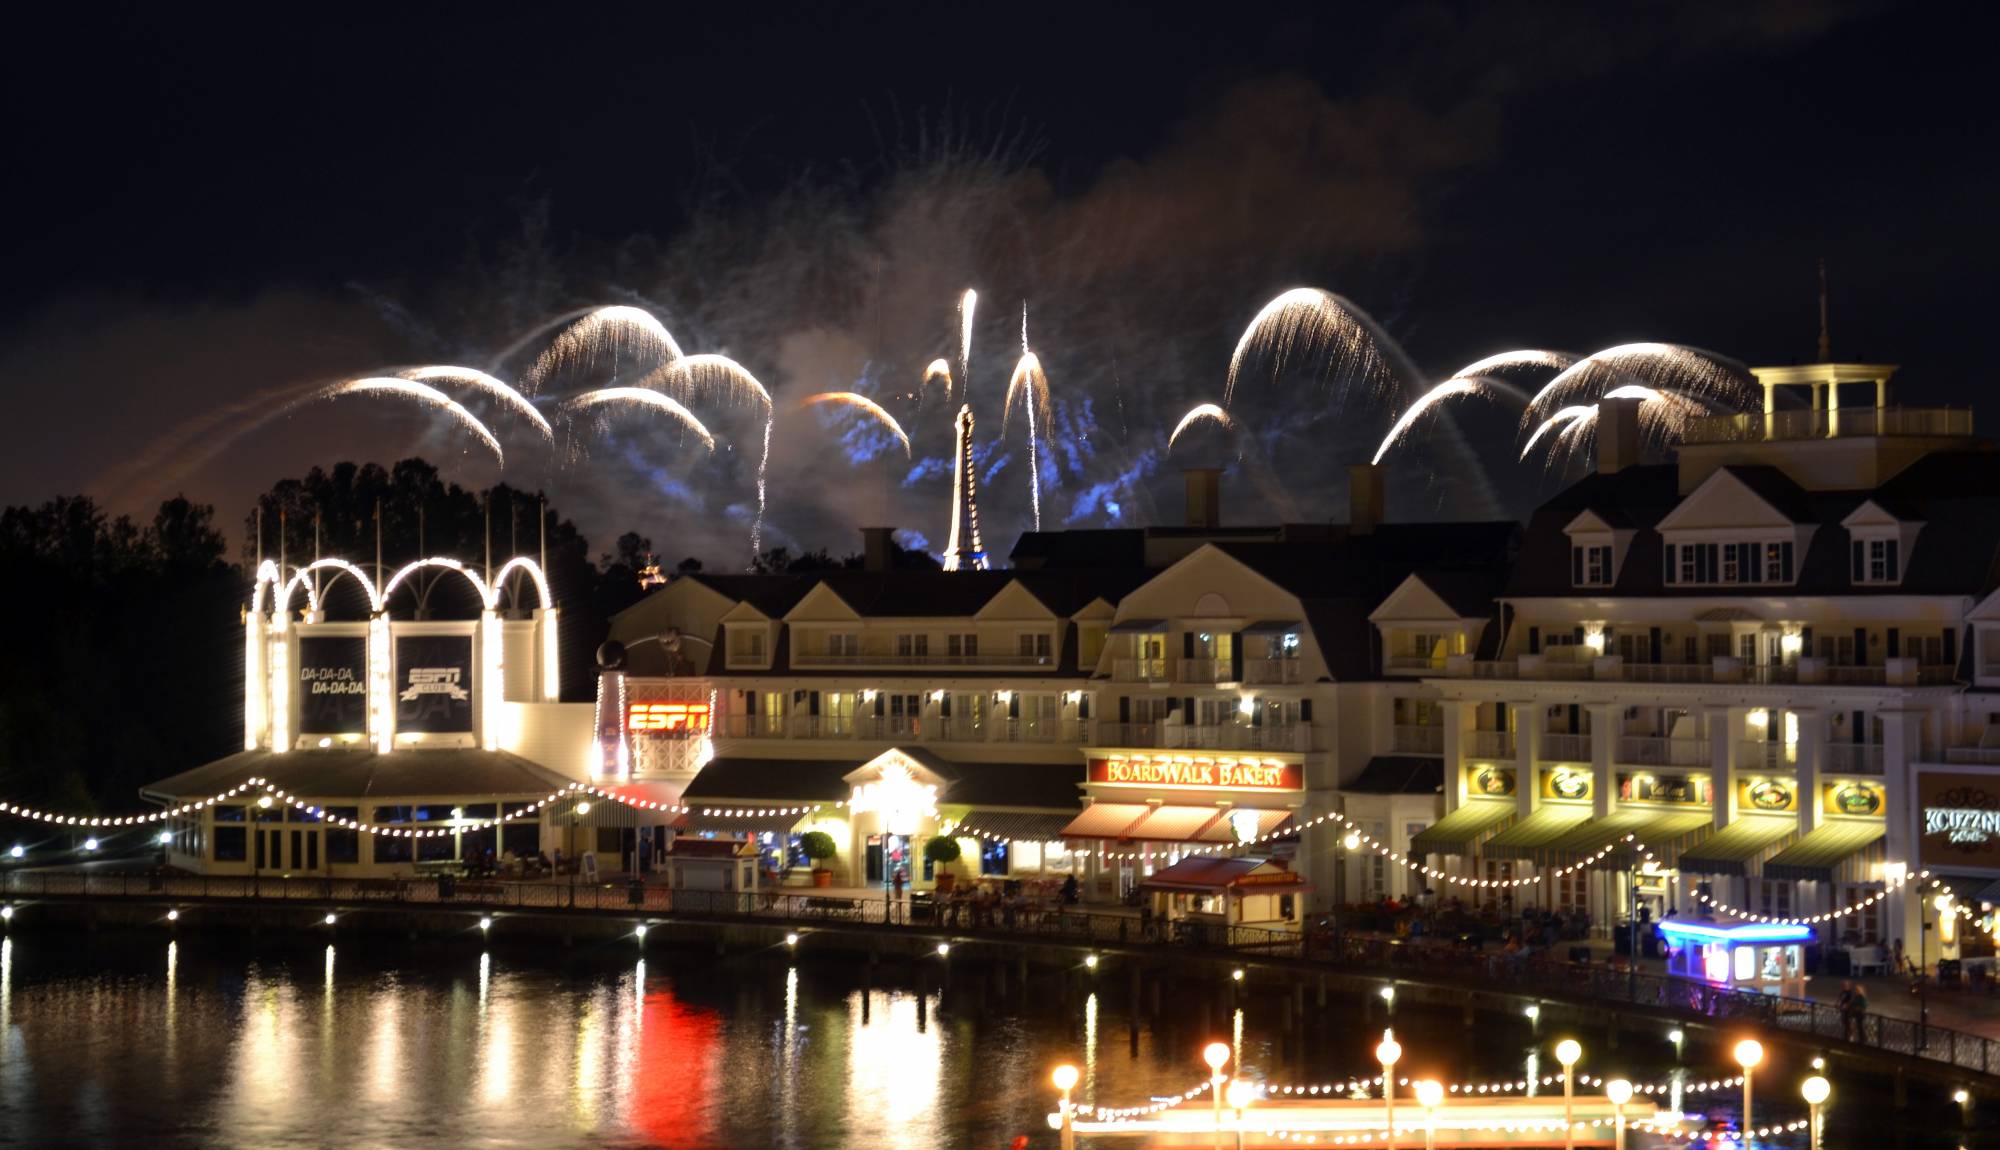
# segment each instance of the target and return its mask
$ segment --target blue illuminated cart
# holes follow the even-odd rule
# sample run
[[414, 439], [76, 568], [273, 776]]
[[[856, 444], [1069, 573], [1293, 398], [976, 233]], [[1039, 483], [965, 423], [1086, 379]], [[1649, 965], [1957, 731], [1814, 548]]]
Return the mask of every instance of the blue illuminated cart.
[[1657, 924], [1667, 946], [1668, 973], [1726, 987], [1797, 998], [1805, 996], [1804, 947], [1815, 939], [1814, 928], [1800, 923], [1747, 922], [1725, 925], [1707, 920], [1668, 918]]

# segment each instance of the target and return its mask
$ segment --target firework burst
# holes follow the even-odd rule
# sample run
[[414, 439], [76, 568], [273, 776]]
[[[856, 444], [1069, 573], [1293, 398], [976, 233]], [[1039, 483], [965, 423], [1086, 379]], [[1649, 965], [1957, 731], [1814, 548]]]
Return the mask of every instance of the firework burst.
[[855, 392], [823, 392], [808, 396], [800, 403], [801, 407], [823, 404], [833, 404], [851, 407], [864, 412], [872, 417], [898, 440], [906, 453], [906, 458], [911, 458], [911, 443], [906, 433], [896, 419], [872, 399]]
[[[1387, 397], [1400, 388], [1402, 377], [1412, 377], [1389, 339], [1369, 315], [1346, 298], [1317, 288], [1291, 288], [1265, 304], [1245, 329], [1231, 357], [1222, 406], [1230, 407], [1238, 381], [1254, 360], [1268, 364], [1269, 376], [1274, 382], [1296, 364], [1325, 379], [1360, 377], [1376, 398]], [[1344, 401], [1347, 386], [1343, 382], [1341, 396]]]
[[357, 394], [387, 394], [413, 399], [440, 409], [453, 416], [461, 425], [481, 439], [504, 467], [504, 455], [500, 443], [490, 430], [470, 411], [441, 391], [427, 384], [407, 379], [390, 377], [367, 377], [343, 382], [324, 389], [319, 393], [324, 399]]
[[468, 387], [493, 397], [531, 421], [548, 441], [553, 442], [554, 435], [552, 426], [535, 405], [514, 388], [492, 375], [474, 368], [448, 365], [426, 365], [397, 373], [403, 378], [426, 383], [448, 383]]
[[1236, 426], [1224, 409], [1214, 403], [1201, 403], [1192, 408], [1184, 414], [1168, 436], [1167, 448], [1170, 453], [1179, 436], [1197, 422], [1205, 419], [1212, 421], [1224, 429], [1234, 430]]
[[594, 309], [566, 327], [537, 358], [522, 380], [530, 395], [540, 390], [546, 381], [573, 370], [589, 372], [605, 368], [615, 375], [625, 370], [634, 360], [651, 364], [683, 358], [681, 348], [661, 322], [646, 310], [621, 304]]
[[700, 440], [708, 451], [713, 452], [716, 444], [715, 438], [703, 422], [679, 401], [671, 396], [643, 387], [619, 386], [590, 391], [568, 399], [564, 405], [572, 411], [583, 412], [614, 404], [663, 413], [677, 421]]

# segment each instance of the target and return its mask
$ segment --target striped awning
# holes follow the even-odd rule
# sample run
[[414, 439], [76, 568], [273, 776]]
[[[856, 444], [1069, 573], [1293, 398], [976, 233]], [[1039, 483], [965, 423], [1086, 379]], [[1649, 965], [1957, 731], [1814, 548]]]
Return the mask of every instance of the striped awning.
[[1152, 808], [1147, 804], [1137, 804], [1096, 802], [1085, 807], [1083, 811], [1065, 825], [1061, 832], [1063, 838], [1117, 839], [1123, 837], [1126, 830], [1151, 813]]
[[1674, 856], [1692, 837], [1706, 834], [1712, 826], [1712, 815], [1707, 809], [1672, 811], [1644, 808], [1627, 808], [1616, 811], [1603, 818], [1587, 820], [1560, 836], [1537, 854], [1538, 861], [1553, 865], [1567, 865], [1595, 855], [1606, 847], [1613, 848], [1608, 860], [1615, 864], [1629, 863], [1635, 852], [1624, 840], [1627, 835], [1634, 836], [1637, 844], [1652, 851], [1655, 859], [1664, 865], [1671, 865]]
[[721, 837], [743, 838], [765, 833], [788, 834], [798, 823], [812, 816], [797, 813], [781, 814], [769, 813], [768, 809], [749, 808], [705, 807], [684, 814], [672, 825], [679, 834], [711, 834]]
[[1513, 802], [1469, 801], [1413, 837], [1409, 851], [1410, 856], [1419, 857], [1433, 854], [1462, 855], [1470, 853], [1470, 847], [1479, 839], [1512, 818], [1517, 811]]
[[986, 838], [1030, 842], [1059, 841], [1075, 816], [1071, 814], [990, 810], [973, 808], [962, 821], [960, 833], [973, 834]]
[[1516, 859], [1533, 860], [1556, 841], [1590, 818], [1589, 807], [1549, 806], [1542, 807], [1489, 839], [1480, 849], [1481, 857], [1489, 859]]
[[1721, 829], [1701, 843], [1680, 853], [1677, 868], [1684, 873], [1720, 876], [1744, 876], [1748, 861], [1797, 832], [1796, 819], [1788, 817], [1745, 815]]
[[1886, 832], [1884, 823], [1876, 821], [1842, 821], [1825, 823], [1804, 835], [1797, 841], [1766, 861], [1761, 868], [1761, 878], [1768, 879], [1802, 881], [1832, 881], [1834, 871], [1842, 862], [1883, 838]]
[[1206, 841], [1201, 835], [1212, 824], [1227, 814], [1226, 809], [1214, 806], [1189, 806], [1161, 805], [1148, 817], [1125, 832], [1126, 838], [1166, 842]]

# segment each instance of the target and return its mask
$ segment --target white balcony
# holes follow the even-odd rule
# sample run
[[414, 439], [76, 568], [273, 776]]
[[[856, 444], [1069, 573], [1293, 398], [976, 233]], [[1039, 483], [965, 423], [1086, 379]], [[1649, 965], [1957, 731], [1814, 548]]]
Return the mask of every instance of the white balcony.
[[1391, 744], [1393, 751], [1401, 753], [1428, 754], [1441, 754], [1443, 749], [1443, 727], [1437, 724], [1421, 725], [1398, 724], [1393, 727]]
[[1623, 764], [1645, 766], [1697, 767], [1709, 765], [1711, 756], [1708, 741], [1701, 739], [1674, 738], [1650, 736], [1621, 736], [1618, 742], [1616, 761]]
[[1885, 685], [1888, 681], [1887, 668], [1883, 666], [1849, 666], [1828, 664], [1821, 667], [1820, 682], [1833, 685], [1862, 686]]
[[1830, 773], [1881, 774], [1884, 770], [1883, 747], [1879, 744], [1834, 742], [1826, 744], [1823, 771]]
[[1738, 744], [1736, 767], [1740, 770], [1761, 771], [1793, 770], [1796, 766], [1798, 757], [1796, 744], [1790, 745], [1781, 742], [1761, 741], [1745, 741]]
[[908, 715], [898, 716], [892, 715], [876, 716], [870, 715], [861, 717], [856, 723], [856, 732], [859, 738], [879, 740], [920, 740], [924, 737], [925, 723], [921, 717]]
[[1245, 659], [1244, 664], [1244, 682], [1255, 685], [1286, 685], [1299, 683], [1304, 679], [1300, 660], [1289, 658], [1279, 659]]
[[1204, 657], [1193, 657], [1179, 659], [1176, 677], [1177, 682], [1189, 684], [1211, 684], [1234, 681], [1233, 660]]
[[1516, 754], [1514, 733], [1510, 731], [1476, 730], [1467, 733], [1467, 753], [1471, 758], [1512, 760]]
[[1592, 736], [1588, 734], [1545, 732], [1540, 737], [1537, 761], [1548, 762], [1588, 763], [1592, 761]]
[[1054, 657], [1011, 653], [971, 654], [926, 653], [922, 654], [901, 654], [885, 651], [852, 653], [796, 652], [791, 659], [795, 667], [819, 669], [866, 668], [971, 668], [991, 670], [1021, 669], [1028, 670], [1053, 667]]
[[1642, 663], [1624, 662], [1616, 670], [1615, 678], [1628, 682], [1677, 683], [1706, 683], [1716, 681], [1717, 675], [1713, 663]]
[[1385, 656], [1386, 669], [1391, 672], [1424, 674], [1441, 673], [1445, 670], [1446, 663], [1444, 657], [1436, 657], [1426, 654], [1393, 654]]
[[1169, 682], [1173, 662], [1165, 658], [1121, 658], [1113, 660], [1113, 679], [1122, 682]]
[[2000, 746], [1989, 747], [1979, 746], [1947, 747], [1944, 752], [1945, 761], [1949, 763], [1992, 765], [2000, 765]]

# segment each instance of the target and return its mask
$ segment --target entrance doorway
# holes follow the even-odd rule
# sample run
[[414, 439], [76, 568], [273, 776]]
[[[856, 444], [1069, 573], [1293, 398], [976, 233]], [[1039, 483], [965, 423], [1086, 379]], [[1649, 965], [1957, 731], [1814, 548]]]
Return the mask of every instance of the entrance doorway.
[[866, 880], [871, 884], [889, 886], [898, 869], [903, 869], [906, 886], [910, 881], [908, 839], [900, 835], [868, 835], [866, 842]]

